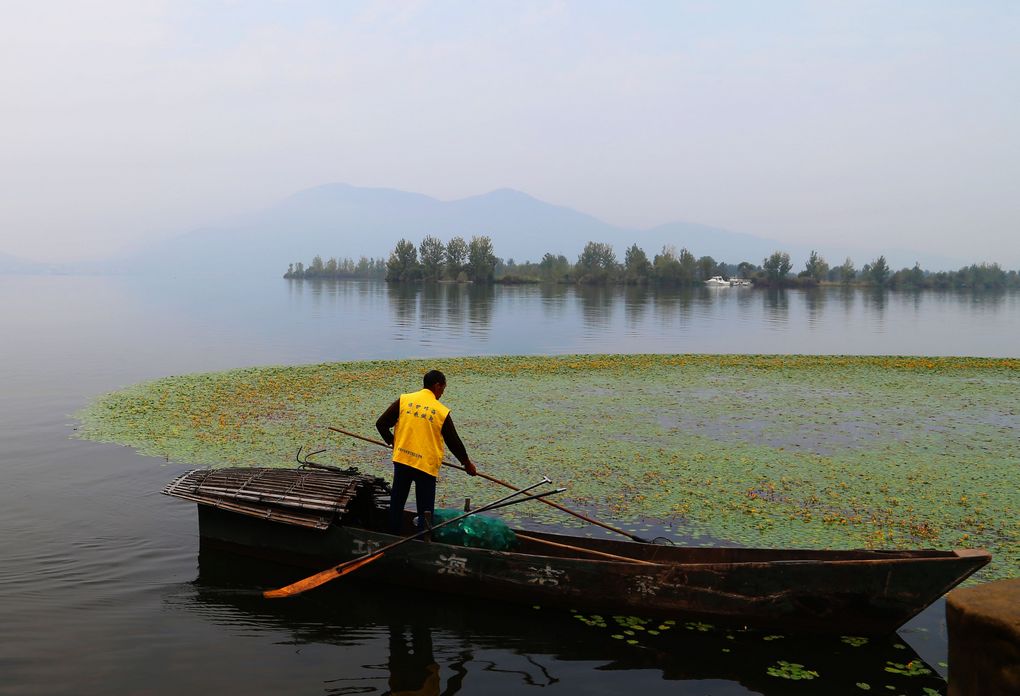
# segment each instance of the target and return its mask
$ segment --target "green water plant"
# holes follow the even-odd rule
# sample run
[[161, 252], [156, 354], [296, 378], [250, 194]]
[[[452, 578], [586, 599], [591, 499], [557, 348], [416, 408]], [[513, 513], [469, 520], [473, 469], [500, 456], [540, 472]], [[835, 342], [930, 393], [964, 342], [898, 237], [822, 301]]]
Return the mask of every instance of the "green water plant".
[[[1020, 416], [1014, 395], [1020, 391], [1020, 360], [971, 358], [711, 355], [589, 355], [463, 358], [264, 367], [162, 378], [102, 396], [79, 414], [81, 438], [124, 444], [164, 461], [203, 466], [292, 466], [296, 447], [328, 448], [323, 461], [388, 476], [387, 452], [325, 431], [323, 425], [340, 425], [372, 436], [376, 417], [399, 393], [418, 389], [423, 371], [442, 368], [451, 381], [444, 400], [453, 410], [457, 425], [479, 467], [498, 477], [519, 482], [548, 473], [569, 489], [563, 503], [611, 518], [630, 530], [665, 525], [674, 538], [710, 546], [717, 537], [750, 546], [842, 548], [986, 547], [995, 559], [974, 581], [1020, 575], [1020, 493], [1013, 484]], [[484, 481], [444, 472], [439, 504], [453, 506], [464, 497], [481, 498], [491, 492]], [[579, 523], [546, 507], [511, 513], [565, 526]]]
[[886, 672], [901, 674], [907, 676], [923, 676], [931, 674], [931, 670], [926, 667], [920, 660], [914, 660], [906, 663], [887, 662], [884, 668]]
[[768, 667], [767, 672], [770, 676], [793, 680], [808, 680], [817, 678], [820, 676], [817, 671], [806, 669], [804, 665], [780, 660], [775, 665]]

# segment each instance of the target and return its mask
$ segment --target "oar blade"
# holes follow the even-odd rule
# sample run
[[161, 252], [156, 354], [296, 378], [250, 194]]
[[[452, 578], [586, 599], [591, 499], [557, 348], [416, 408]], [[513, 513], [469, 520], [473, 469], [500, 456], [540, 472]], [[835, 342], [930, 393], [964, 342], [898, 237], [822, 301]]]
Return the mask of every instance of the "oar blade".
[[350, 573], [382, 557], [380, 553], [344, 563], [303, 579], [284, 587], [278, 589], [265, 591], [262, 595], [266, 598], [283, 598], [295, 596]]

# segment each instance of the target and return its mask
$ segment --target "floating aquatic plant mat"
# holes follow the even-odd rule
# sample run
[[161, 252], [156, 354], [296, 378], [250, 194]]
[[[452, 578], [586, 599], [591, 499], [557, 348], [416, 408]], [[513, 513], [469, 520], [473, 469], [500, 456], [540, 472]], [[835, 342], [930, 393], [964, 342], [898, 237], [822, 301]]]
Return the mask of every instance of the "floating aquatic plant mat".
[[[501, 357], [344, 363], [254, 369], [169, 377], [106, 395], [80, 414], [83, 438], [131, 445], [143, 453], [192, 464], [293, 466], [296, 447], [330, 447], [318, 460], [388, 475], [386, 451], [326, 432], [322, 425], [335, 425], [375, 437], [374, 420], [399, 393], [419, 389], [421, 373], [435, 367], [446, 372], [450, 385], [444, 398], [476, 463], [491, 475], [523, 484], [546, 475], [570, 489], [564, 501], [630, 525], [651, 517], [689, 535], [705, 534], [747, 545], [779, 547], [987, 547], [996, 557], [981, 578], [1020, 576], [1020, 360], [898, 357], [632, 355], [622, 356]], [[446, 469], [440, 491], [444, 505], [466, 496], [483, 501], [497, 494], [492, 484]], [[517, 513], [566, 525], [577, 521], [544, 505]]]

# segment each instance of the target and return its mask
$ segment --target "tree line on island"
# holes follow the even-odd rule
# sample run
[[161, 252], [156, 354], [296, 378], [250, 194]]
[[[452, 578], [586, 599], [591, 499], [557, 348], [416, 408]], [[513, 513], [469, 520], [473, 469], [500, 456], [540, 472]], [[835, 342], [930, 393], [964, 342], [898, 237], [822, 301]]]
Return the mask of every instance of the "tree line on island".
[[757, 264], [745, 261], [735, 264], [717, 261], [710, 256], [695, 257], [689, 250], [668, 245], [650, 259], [636, 243], [627, 248], [621, 262], [610, 244], [588, 241], [574, 264], [565, 256], [546, 253], [539, 262], [522, 262], [496, 257], [491, 237], [474, 235], [469, 242], [457, 235], [444, 244], [439, 238], [428, 235], [417, 246], [408, 239], [400, 239], [387, 260], [362, 257], [358, 260], [315, 257], [307, 267], [300, 262], [290, 264], [284, 279], [383, 279], [388, 282], [460, 282], [513, 284], [536, 283], [618, 284], [637, 285], [696, 286], [715, 276], [745, 279], [760, 287], [811, 287], [823, 284], [862, 285], [903, 289], [991, 289], [1020, 287], [1020, 275], [1015, 271], [1005, 271], [996, 263], [973, 264], [956, 271], [929, 272], [918, 266], [892, 271], [883, 254], [858, 269], [849, 257], [839, 266], [832, 266], [814, 250], [802, 270], [794, 275], [789, 254], [778, 250]]

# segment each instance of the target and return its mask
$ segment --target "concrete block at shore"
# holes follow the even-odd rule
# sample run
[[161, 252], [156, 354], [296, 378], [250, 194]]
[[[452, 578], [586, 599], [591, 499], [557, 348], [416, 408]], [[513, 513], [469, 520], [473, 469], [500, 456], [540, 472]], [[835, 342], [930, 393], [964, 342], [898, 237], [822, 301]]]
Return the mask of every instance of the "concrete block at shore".
[[1020, 578], [998, 581], [952, 591], [947, 598], [947, 623], [949, 638], [949, 696], [1017, 696], [1020, 692]]

